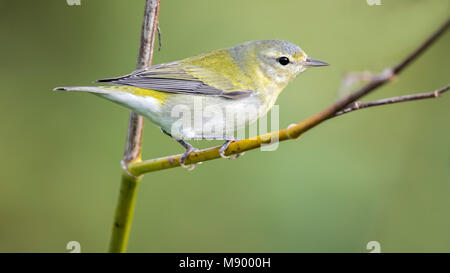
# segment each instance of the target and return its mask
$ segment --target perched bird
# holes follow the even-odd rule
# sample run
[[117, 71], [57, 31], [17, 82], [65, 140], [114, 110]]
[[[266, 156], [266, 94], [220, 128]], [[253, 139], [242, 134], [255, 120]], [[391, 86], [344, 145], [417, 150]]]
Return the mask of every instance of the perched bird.
[[233, 135], [235, 130], [255, 121], [270, 110], [284, 87], [298, 75], [309, 67], [324, 66], [329, 64], [309, 58], [301, 48], [294, 44], [281, 40], [260, 40], [246, 42], [227, 49], [221, 49], [175, 62], [160, 64], [142, 69], [121, 77], [97, 80], [98, 82], [112, 84], [103, 86], [90, 86], [58, 87], [53, 90], [80, 91], [92, 93], [127, 107], [144, 116], [160, 127], [162, 131], [182, 144], [186, 150], [179, 162], [184, 167], [184, 161], [195, 148], [184, 140], [193, 139], [217, 139], [226, 141], [219, 151], [222, 157], [226, 157], [225, 152], [231, 142], [236, 140]]

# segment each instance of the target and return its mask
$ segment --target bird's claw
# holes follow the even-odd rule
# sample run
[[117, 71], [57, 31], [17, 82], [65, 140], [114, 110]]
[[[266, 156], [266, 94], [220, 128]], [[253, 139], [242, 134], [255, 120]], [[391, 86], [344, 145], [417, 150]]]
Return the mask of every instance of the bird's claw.
[[185, 153], [182, 155], [179, 162], [181, 167], [182, 167], [190, 171], [194, 170], [197, 164], [198, 163], [191, 164], [189, 165], [185, 165], [184, 162], [191, 152], [198, 151], [198, 149], [191, 147], [187, 149], [186, 149]]
[[230, 144], [231, 143], [235, 141], [233, 140], [228, 140], [220, 147], [219, 152], [219, 154], [222, 158], [229, 159], [233, 160], [239, 158], [237, 157], [241, 156], [245, 154], [245, 152], [240, 153], [229, 156], [226, 156], [225, 153]]

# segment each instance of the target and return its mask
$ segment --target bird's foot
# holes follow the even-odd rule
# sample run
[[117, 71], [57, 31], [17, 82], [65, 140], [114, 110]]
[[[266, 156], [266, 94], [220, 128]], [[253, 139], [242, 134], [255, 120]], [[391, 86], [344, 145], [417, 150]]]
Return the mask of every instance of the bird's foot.
[[181, 157], [179, 162], [181, 166], [189, 171], [190, 171], [194, 170], [197, 164], [197, 163], [192, 164], [188, 165], [187, 165], [184, 163], [186, 159], [190, 154], [191, 153], [195, 151], [197, 151], [199, 150], [195, 148], [192, 146], [188, 146], [190, 147], [186, 147], [186, 151], [185, 152]]
[[233, 156], [226, 156], [225, 153], [230, 144], [236, 140], [228, 140], [220, 147], [219, 152], [219, 153], [222, 158], [229, 159], [233, 160], [239, 158], [237, 157], [242, 156], [246, 153], [244, 152], [240, 153], [232, 155]]

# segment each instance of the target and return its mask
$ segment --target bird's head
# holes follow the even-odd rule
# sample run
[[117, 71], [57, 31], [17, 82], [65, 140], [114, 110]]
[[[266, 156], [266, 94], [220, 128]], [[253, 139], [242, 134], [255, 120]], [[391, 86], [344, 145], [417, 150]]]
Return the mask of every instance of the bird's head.
[[305, 52], [298, 46], [289, 42], [282, 40], [261, 40], [246, 42], [231, 49], [237, 59], [244, 60], [245, 69], [254, 80], [261, 81], [261, 83], [266, 84], [270, 81], [281, 87], [283, 87], [302, 72], [311, 67], [327, 66], [327, 63], [309, 58]]

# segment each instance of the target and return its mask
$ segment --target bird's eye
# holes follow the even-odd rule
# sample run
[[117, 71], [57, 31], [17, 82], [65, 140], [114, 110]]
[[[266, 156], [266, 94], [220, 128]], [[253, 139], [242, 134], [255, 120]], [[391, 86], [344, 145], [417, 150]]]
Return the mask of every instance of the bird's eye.
[[282, 65], [284, 66], [285, 65], [289, 64], [290, 61], [289, 58], [283, 56], [283, 57], [278, 58], [278, 62]]

